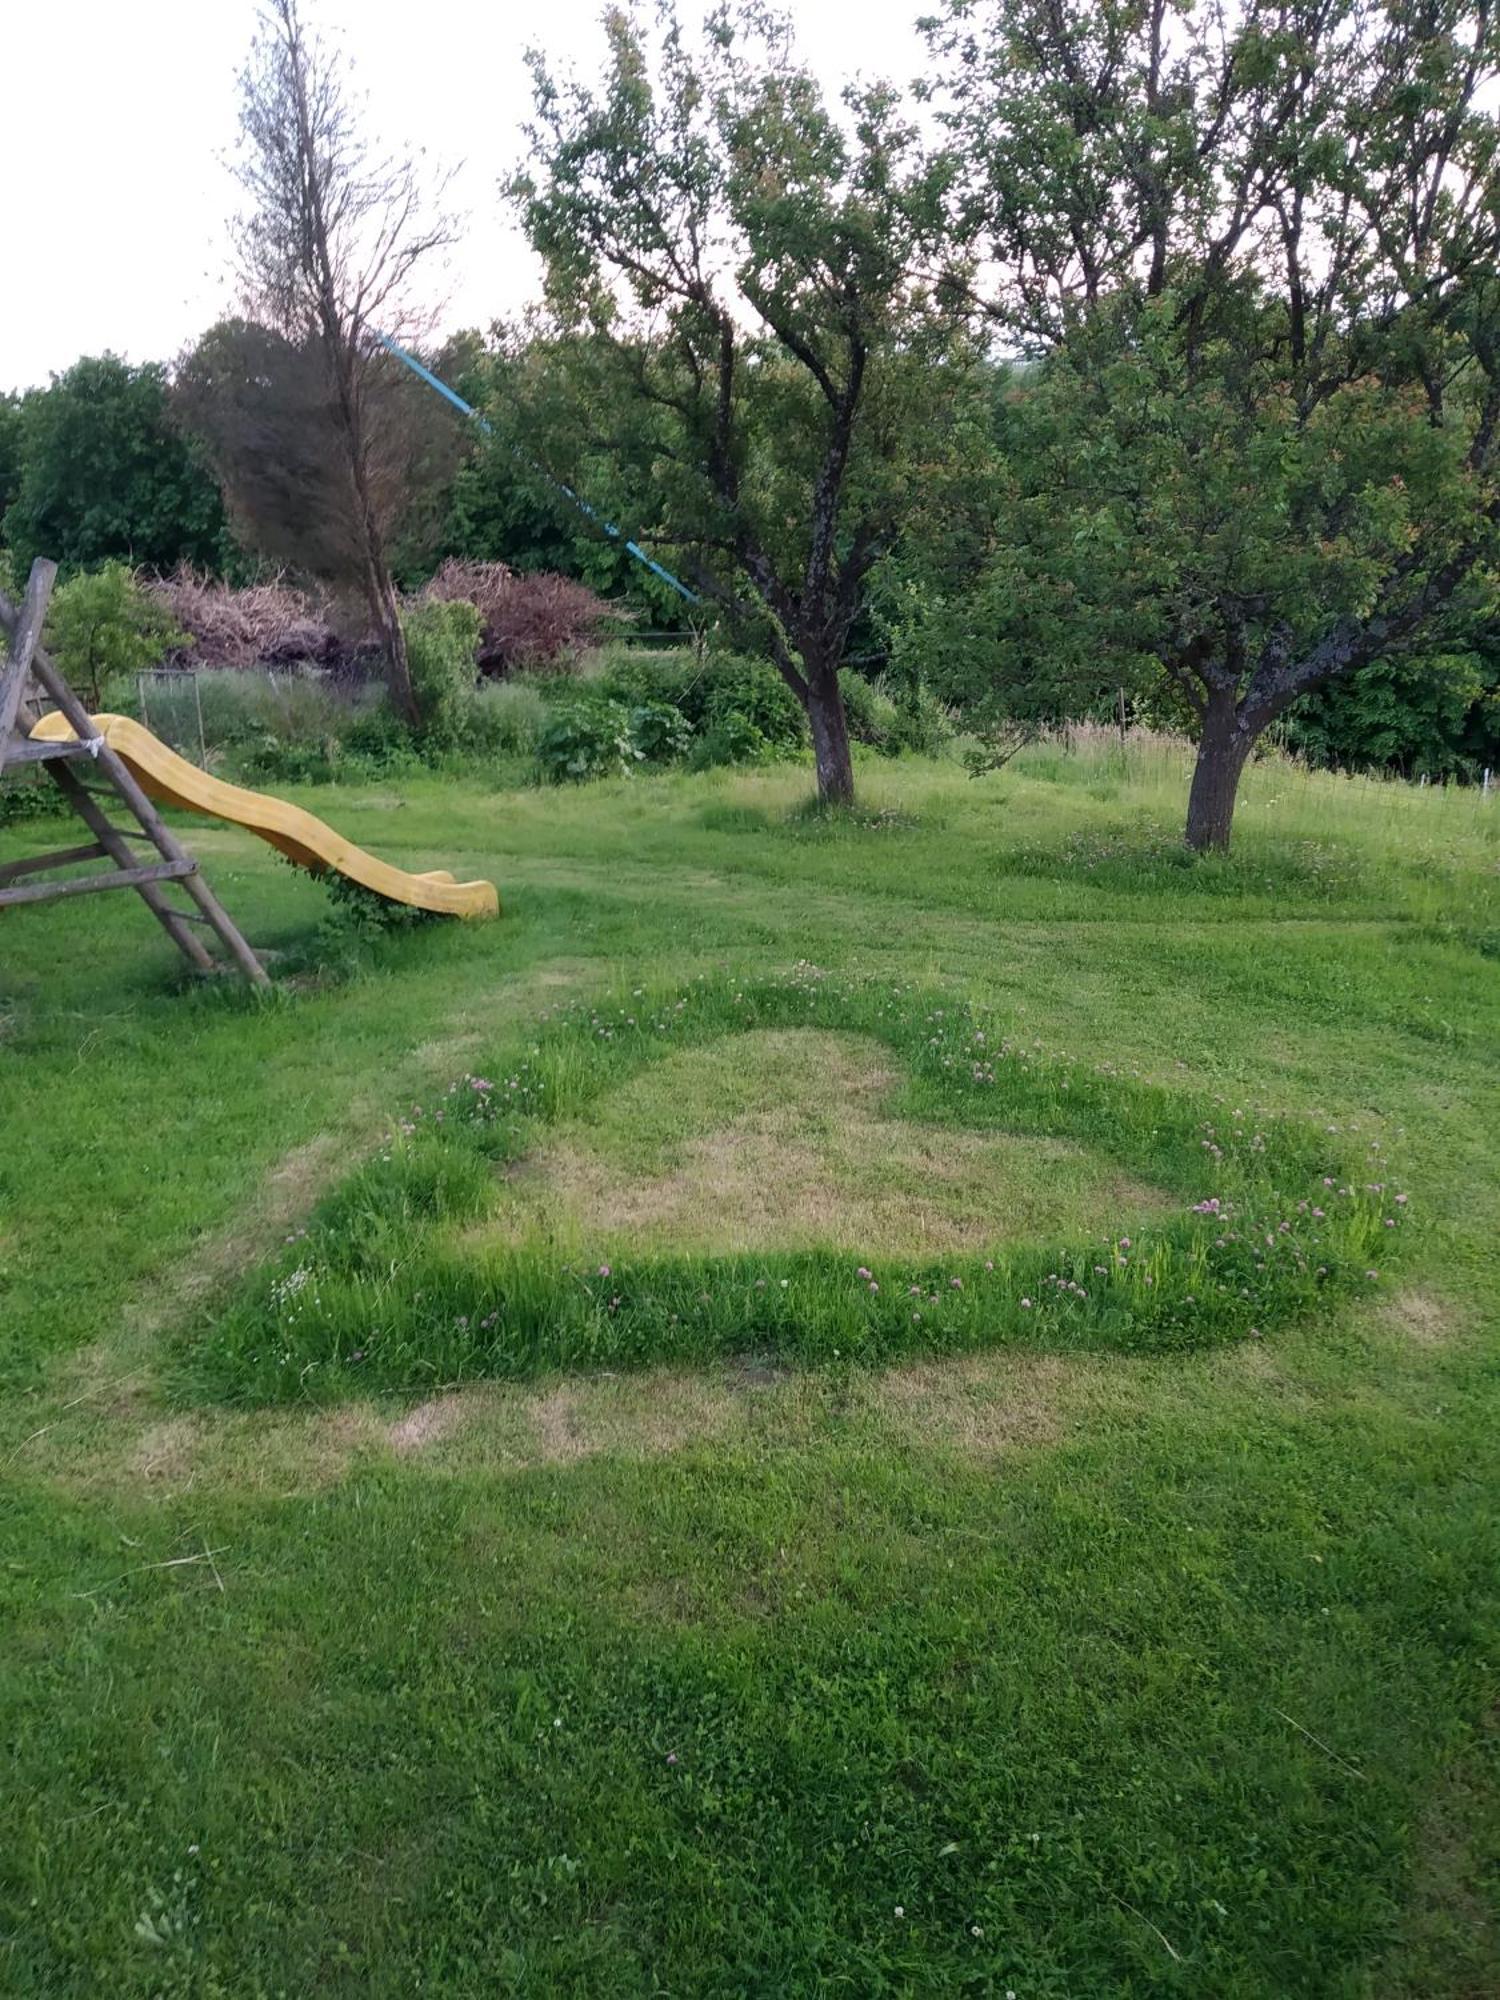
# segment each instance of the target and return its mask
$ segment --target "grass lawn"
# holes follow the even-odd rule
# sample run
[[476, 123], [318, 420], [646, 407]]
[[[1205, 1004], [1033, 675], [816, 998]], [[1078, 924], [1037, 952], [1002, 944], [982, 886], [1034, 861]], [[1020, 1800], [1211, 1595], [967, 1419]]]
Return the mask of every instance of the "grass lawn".
[[[0, 919], [0, 1731], [10, 1750], [0, 1862], [0, 1990], [25, 1995], [920, 1995], [1477, 2000], [1500, 1991], [1500, 1172], [1500, 802], [1256, 768], [1228, 861], [1188, 864], [1175, 842], [1185, 776], [1165, 755], [1116, 766], [1039, 747], [978, 784], [943, 764], [869, 762], [856, 818], [808, 816], [801, 771], [656, 778], [556, 792], [435, 779], [299, 795], [343, 832], [400, 864], [495, 878], [506, 915], [490, 927], [424, 926], [354, 948], [328, 936], [322, 890], [229, 829], [192, 828], [215, 889], [287, 976], [271, 1000], [181, 985], [169, 946], [132, 897], [100, 897]], [[1313, 1221], [1322, 1160], [1363, 1217]], [[1229, 1248], [1193, 1200], [1233, 1198]], [[516, 1085], [493, 1117], [457, 1113]]]

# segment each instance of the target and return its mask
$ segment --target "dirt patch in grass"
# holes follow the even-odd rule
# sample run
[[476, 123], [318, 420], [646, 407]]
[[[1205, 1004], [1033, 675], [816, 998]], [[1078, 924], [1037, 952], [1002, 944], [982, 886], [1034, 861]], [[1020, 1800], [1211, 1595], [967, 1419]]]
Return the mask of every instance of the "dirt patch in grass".
[[131, 1458], [131, 1468], [135, 1478], [145, 1484], [153, 1484], [179, 1491], [195, 1478], [204, 1447], [205, 1427], [198, 1418], [190, 1416], [174, 1416], [151, 1424], [140, 1437]]
[[714, 1375], [663, 1370], [641, 1375], [565, 1378], [537, 1391], [479, 1383], [418, 1405], [385, 1430], [385, 1443], [404, 1457], [440, 1447], [433, 1455], [454, 1469], [491, 1465], [499, 1471], [574, 1464], [599, 1456], [652, 1460], [707, 1444], [761, 1450], [809, 1441], [831, 1426], [846, 1427], [851, 1414], [916, 1449], [944, 1448], [988, 1457], [1017, 1446], [1053, 1442], [1062, 1434], [1065, 1406], [1093, 1366], [1053, 1357], [1010, 1354], [923, 1363], [846, 1379], [814, 1372], [757, 1376], [751, 1386], [738, 1366]]
[[465, 1419], [469, 1408], [460, 1392], [452, 1391], [418, 1404], [387, 1428], [386, 1441], [400, 1456], [419, 1452], [453, 1433]]
[[562, 1246], [626, 1243], [635, 1251], [720, 1253], [836, 1246], [869, 1254], [934, 1255], [1041, 1236], [1112, 1228], [1165, 1205], [1165, 1197], [1083, 1147], [1060, 1139], [961, 1130], [895, 1116], [891, 1104], [901, 1081], [882, 1045], [866, 1037], [806, 1030], [750, 1033], [666, 1059], [618, 1091], [506, 1175], [495, 1219], [470, 1235], [470, 1242], [544, 1238]]
[[1402, 1292], [1389, 1303], [1382, 1316], [1387, 1326], [1418, 1347], [1441, 1348], [1452, 1344], [1461, 1337], [1467, 1326], [1467, 1316], [1462, 1308], [1430, 1291], [1411, 1289]]
[[1054, 1356], [975, 1355], [942, 1361], [906, 1365], [869, 1378], [856, 1391], [860, 1401], [914, 1447], [936, 1446], [987, 1457], [1018, 1446], [1055, 1442], [1061, 1431], [1063, 1394], [1075, 1370]]
[[1016, 1448], [1058, 1441], [1073, 1414], [1084, 1416], [1107, 1377], [1097, 1362], [1009, 1352], [907, 1365], [880, 1373], [843, 1375], [727, 1366], [716, 1374], [661, 1370], [639, 1375], [569, 1377], [537, 1389], [486, 1382], [450, 1389], [395, 1414], [366, 1402], [325, 1410], [168, 1413], [142, 1391], [136, 1404], [116, 1411], [90, 1401], [40, 1430], [15, 1454], [16, 1468], [70, 1490], [171, 1500], [189, 1489], [292, 1494], [320, 1491], [384, 1459], [445, 1474], [513, 1475], [546, 1466], [565, 1468], [595, 1458], [656, 1459], [705, 1446], [755, 1455], [813, 1446], [835, 1432], [847, 1438], [851, 1421], [873, 1449], [949, 1450], [990, 1458]]

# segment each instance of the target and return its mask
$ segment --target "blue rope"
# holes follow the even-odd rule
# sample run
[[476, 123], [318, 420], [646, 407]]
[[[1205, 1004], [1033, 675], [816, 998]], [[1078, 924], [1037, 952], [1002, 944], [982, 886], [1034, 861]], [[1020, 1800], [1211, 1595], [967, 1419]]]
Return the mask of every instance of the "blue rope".
[[[596, 521], [609, 536], [621, 542], [628, 553], [690, 603], [700, 603], [699, 595], [657, 561], [567, 485], [553, 480], [555, 487], [590, 519]], [[449, 385], [388, 336], [377, 332], [374, 336], [384, 348], [463, 414], [474, 421], [488, 436], [493, 433], [493, 425]]]

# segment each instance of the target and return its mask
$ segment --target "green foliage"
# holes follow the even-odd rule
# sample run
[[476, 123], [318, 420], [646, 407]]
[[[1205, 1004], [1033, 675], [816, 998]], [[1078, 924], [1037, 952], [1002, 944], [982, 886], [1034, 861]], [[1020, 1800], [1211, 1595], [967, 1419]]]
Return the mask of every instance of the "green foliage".
[[438, 921], [437, 914], [381, 896], [335, 870], [326, 870], [320, 878], [334, 907], [334, 926], [341, 935], [357, 942], [374, 942], [387, 935]]
[[698, 731], [690, 754], [695, 768], [760, 764], [798, 753], [806, 747], [807, 725], [803, 709], [779, 673], [765, 661], [734, 655], [720, 655], [711, 660], [683, 695], [684, 707], [694, 714]]
[[640, 702], [666, 702], [681, 712], [695, 729], [702, 725], [707, 694], [707, 667], [686, 650], [650, 652], [630, 647], [619, 647], [603, 652], [595, 684], [612, 698], [629, 705]]
[[707, 735], [747, 723], [773, 755], [788, 755], [803, 749], [807, 741], [807, 721], [800, 704], [778, 671], [766, 661], [725, 654], [712, 661], [701, 682], [701, 709], [695, 724]]
[[273, 674], [260, 669], [217, 669], [197, 674], [195, 712], [201, 711], [206, 746], [229, 749], [267, 735], [286, 741], [306, 741], [345, 736], [371, 712], [357, 706], [320, 675], [308, 672]]
[[919, 683], [915, 688], [899, 691], [894, 699], [894, 714], [887, 731], [885, 747], [893, 753], [908, 752], [912, 754], [934, 757], [942, 755], [953, 742], [956, 732], [952, 714], [929, 688]]
[[19, 419], [19, 474], [3, 520], [3, 534], [23, 572], [38, 554], [56, 560], [68, 570], [113, 560], [166, 571], [181, 562], [218, 570], [232, 553], [232, 541], [216, 483], [170, 418], [166, 371], [155, 365], [134, 367], [114, 355], [84, 359], [21, 401]]
[[[534, 463], [537, 439], [515, 413], [536, 398], [538, 374], [549, 366], [545, 347], [527, 338], [502, 338], [493, 349], [481, 348], [476, 335], [462, 340], [437, 361], [437, 372], [486, 415], [491, 431], [473, 430], [444, 500], [441, 547], [459, 559], [504, 563], [520, 573], [554, 572], [579, 580], [610, 601], [628, 606], [652, 629], [668, 631], [682, 628], [691, 611], [686, 601], [601, 528]], [[592, 475], [580, 491], [597, 491]]]
[[232, 760], [237, 773], [254, 785], [267, 788], [290, 785], [335, 783], [345, 772], [345, 759], [339, 738], [330, 736], [301, 740], [291, 740], [266, 732], [238, 743]]
[[476, 655], [483, 624], [475, 606], [460, 600], [425, 602], [405, 610], [401, 616], [408, 649], [411, 683], [418, 706], [421, 738], [435, 749], [452, 749], [461, 745], [473, 711], [476, 683]]
[[1455, 652], [1378, 661], [1305, 697], [1286, 717], [1283, 731], [1289, 745], [1318, 764], [1390, 770], [1409, 776], [1474, 778], [1485, 768], [1500, 769], [1500, 683], [1491, 678], [1494, 665], [1477, 652]]
[[850, 732], [854, 739], [885, 754], [895, 754], [899, 746], [897, 742], [898, 711], [895, 703], [884, 689], [855, 672], [849, 671], [843, 677], [844, 704]]
[[641, 758], [632, 737], [630, 712], [619, 703], [606, 698], [582, 699], [576, 697], [554, 705], [550, 717], [537, 737], [536, 754], [541, 774], [553, 783], [576, 782], [593, 778], [628, 775]]
[[1443, 626], [1497, 547], [1495, 419], [1500, 353], [1492, 337], [1500, 244], [1487, 56], [1480, 10], [1454, 0], [1419, 18], [1359, 0], [1294, 18], [1256, 0], [1215, 35], [1177, 37], [1162, 10], [1056, 9], [1036, 0], [1008, 0], [979, 14], [956, 3], [934, 36], [945, 61], [953, 152], [950, 222], [989, 259], [996, 313], [1038, 360], [995, 414], [1004, 453], [994, 470], [989, 543], [967, 514], [927, 524], [936, 590], [912, 563], [907, 610], [940, 693], [978, 690], [998, 714], [1076, 713], [1109, 686], [1165, 685], [1204, 743], [1187, 836], [1195, 847], [1227, 845], [1236, 781], [1255, 738], [1304, 694], [1418, 643], [1439, 653]]
[[680, 710], [668, 703], [648, 701], [637, 705], [629, 711], [629, 730], [635, 751], [642, 761], [659, 765], [677, 762], [687, 754], [693, 738], [692, 726]]
[[72, 809], [63, 793], [42, 771], [8, 771], [0, 788], [0, 827], [25, 824], [34, 820], [51, 820], [71, 817]]
[[886, 756], [899, 756], [907, 749], [921, 756], [940, 756], [954, 735], [953, 719], [937, 697], [922, 686], [899, 686], [894, 695], [885, 684], [848, 671], [844, 676], [844, 705], [851, 737]]
[[[764, 660], [729, 653], [717, 654], [701, 663], [686, 655], [654, 655], [625, 651], [608, 661], [602, 675], [591, 685], [598, 698], [650, 720], [631, 730], [644, 761], [667, 762], [688, 755], [696, 768], [763, 762], [805, 749], [808, 731], [802, 707], [777, 670]], [[584, 696], [561, 690], [558, 699], [575, 710]]]
[[502, 681], [484, 681], [477, 689], [468, 727], [475, 752], [482, 755], [507, 754], [532, 755], [550, 709], [542, 692], [533, 681], [517, 677]]
[[761, 764], [773, 760], [775, 749], [751, 717], [735, 710], [728, 710], [713, 722], [694, 743], [691, 760], [694, 769], [707, 769], [728, 766]]
[[20, 397], [0, 393], [0, 530], [2, 530], [7, 511], [19, 496], [23, 456], [23, 429]]
[[419, 748], [408, 725], [383, 693], [380, 698], [356, 709], [343, 719], [340, 730], [342, 745], [347, 756], [368, 770], [391, 773], [421, 769]]
[[162, 607], [139, 587], [131, 571], [119, 562], [108, 562], [98, 569], [75, 576], [53, 590], [46, 627], [48, 647], [65, 674], [91, 706], [97, 706], [107, 683], [158, 665], [168, 652], [187, 643], [187, 635], [178, 630]]
[[[511, 188], [529, 239], [543, 259], [556, 330], [513, 409], [535, 452], [639, 540], [686, 550], [689, 578], [718, 607], [736, 644], [752, 644], [806, 675], [811, 702], [837, 707], [839, 669], [870, 584], [925, 468], [946, 454], [968, 397], [971, 349], [912, 273], [923, 266], [928, 184], [913, 128], [882, 86], [850, 93], [853, 116], [841, 118], [791, 52], [786, 25], [757, 4], [723, 8], [695, 44], [669, 4], [652, 27], [620, 10], [606, 17], [608, 51], [600, 88], [556, 78], [536, 59], [529, 170]], [[839, 730], [820, 737], [819, 791], [847, 799], [853, 783]]]

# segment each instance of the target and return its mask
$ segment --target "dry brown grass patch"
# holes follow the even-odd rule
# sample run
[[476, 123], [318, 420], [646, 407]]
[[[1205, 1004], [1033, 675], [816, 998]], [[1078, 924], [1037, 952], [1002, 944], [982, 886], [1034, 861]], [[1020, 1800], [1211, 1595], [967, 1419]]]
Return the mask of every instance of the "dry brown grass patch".
[[594, 1118], [577, 1121], [506, 1175], [497, 1217], [469, 1234], [469, 1242], [542, 1235], [558, 1244], [626, 1242], [641, 1250], [726, 1253], [835, 1247], [924, 1257], [1064, 1231], [1084, 1213], [1118, 1220], [1163, 1207], [1165, 1198], [1079, 1145], [1051, 1137], [965, 1131], [893, 1116], [887, 1105], [900, 1080], [882, 1045], [863, 1036], [795, 1029], [753, 1032], [667, 1058], [614, 1093]]
[[418, 1452], [451, 1435], [469, 1415], [470, 1406], [460, 1392], [450, 1391], [414, 1406], [387, 1428], [385, 1437], [389, 1447], [401, 1456]]
[[1462, 1308], [1430, 1291], [1411, 1289], [1402, 1292], [1389, 1302], [1382, 1315], [1385, 1324], [1415, 1345], [1426, 1348], [1441, 1348], [1451, 1345], [1462, 1336], [1468, 1325], [1468, 1316]]
[[859, 1402], [916, 1447], [938, 1446], [986, 1457], [1020, 1446], [1053, 1443], [1061, 1434], [1066, 1394], [1079, 1370], [1072, 1364], [1051, 1356], [986, 1354], [907, 1364], [867, 1378], [856, 1391]]

